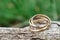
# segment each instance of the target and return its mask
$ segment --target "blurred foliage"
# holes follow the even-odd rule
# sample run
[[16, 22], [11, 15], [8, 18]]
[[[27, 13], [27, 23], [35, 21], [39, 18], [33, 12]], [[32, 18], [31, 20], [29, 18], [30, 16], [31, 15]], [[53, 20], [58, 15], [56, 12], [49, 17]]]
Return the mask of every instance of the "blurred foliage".
[[27, 24], [28, 21], [26, 23], [26, 20], [30, 20], [28, 19], [31, 18], [33, 15], [38, 14], [44, 14], [48, 16], [53, 20], [59, 20], [60, 18], [60, 7], [59, 2], [60, 4], [60, 0], [0, 0], [0, 26], [9, 26], [14, 25], [18, 23], [22, 23], [23, 26], [23, 22], [25, 24]]

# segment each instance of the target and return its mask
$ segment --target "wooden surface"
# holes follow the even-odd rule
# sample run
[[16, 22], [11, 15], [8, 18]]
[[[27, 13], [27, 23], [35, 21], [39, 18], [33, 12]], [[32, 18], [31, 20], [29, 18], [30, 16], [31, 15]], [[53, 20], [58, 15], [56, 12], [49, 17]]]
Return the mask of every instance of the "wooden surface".
[[60, 26], [55, 22], [56, 23], [52, 23], [50, 28], [49, 29], [42, 32], [34, 32], [34, 33], [30, 31], [29, 30], [29, 26], [24, 28], [4, 28], [0, 27], [0, 40], [60, 40]]

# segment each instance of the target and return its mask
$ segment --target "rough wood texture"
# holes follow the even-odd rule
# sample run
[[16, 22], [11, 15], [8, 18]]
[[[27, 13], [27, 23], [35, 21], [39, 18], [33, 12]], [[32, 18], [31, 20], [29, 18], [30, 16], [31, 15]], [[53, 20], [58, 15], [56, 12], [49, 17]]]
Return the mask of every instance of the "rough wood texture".
[[33, 32], [29, 31], [29, 26], [24, 28], [0, 28], [0, 40], [60, 40], [60, 29], [59, 25], [55, 22], [56, 23], [52, 23], [50, 28], [49, 29], [42, 32], [37, 32], [31, 33]]

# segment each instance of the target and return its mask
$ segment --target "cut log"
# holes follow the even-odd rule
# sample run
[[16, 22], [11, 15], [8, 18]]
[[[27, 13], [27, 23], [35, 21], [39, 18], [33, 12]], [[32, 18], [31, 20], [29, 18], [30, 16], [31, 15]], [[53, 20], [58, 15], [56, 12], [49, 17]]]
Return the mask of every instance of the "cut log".
[[48, 29], [44, 31], [40, 32], [33, 32], [29, 31], [29, 26], [28, 26], [24, 28], [5, 28], [7, 27], [3, 28], [5, 27], [0, 27], [0, 40], [60, 40], [60, 27], [58, 22], [52, 22], [51, 27]]

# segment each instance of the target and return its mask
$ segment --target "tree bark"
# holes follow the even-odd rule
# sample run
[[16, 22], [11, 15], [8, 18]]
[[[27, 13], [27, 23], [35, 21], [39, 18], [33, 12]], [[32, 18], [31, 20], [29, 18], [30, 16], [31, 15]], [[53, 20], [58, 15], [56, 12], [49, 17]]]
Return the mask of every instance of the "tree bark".
[[29, 31], [29, 26], [24, 28], [12, 28], [0, 27], [0, 40], [60, 40], [60, 26], [59, 22], [54, 22], [56, 21], [52, 22], [52, 23], [49, 29], [46, 30], [41, 32], [33, 32]]

